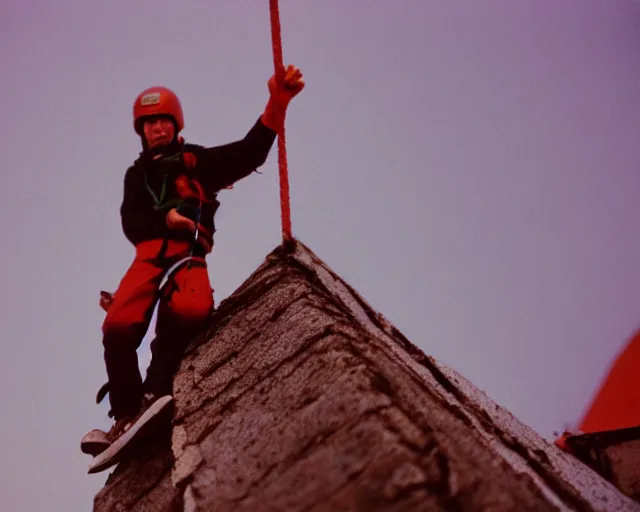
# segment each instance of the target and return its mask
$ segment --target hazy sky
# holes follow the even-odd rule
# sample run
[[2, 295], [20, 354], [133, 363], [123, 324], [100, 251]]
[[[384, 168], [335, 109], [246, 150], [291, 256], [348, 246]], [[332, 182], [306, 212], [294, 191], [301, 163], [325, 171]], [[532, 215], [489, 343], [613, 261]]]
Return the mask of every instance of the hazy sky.
[[[308, 86], [290, 107], [287, 127], [294, 233], [422, 349], [459, 371], [545, 437], [578, 419], [614, 355], [640, 324], [640, 242], [636, 233], [640, 209], [640, 4], [621, 0], [493, 0], [480, 3], [445, 0], [325, 0], [321, 2], [281, 0], [284, 60], [300, 66]], [[242, 138], [263, 110], [272, 63], [267, 0], [235, 0], [231, 2], [156, 0], [89, 2], [77, 0], [4, 0], [0, 9], [0, 133], [2, 137], [2, 285], [0, 376], [1, 424], [0, 494], [5, 511], [87, 510], [108, 474], [86, 475], [89, 458], [79, 451], [80, 436], [93, 427], [109, 427], [105, 408], [93, 404], [95, 392], [105, 379], [100, 328], [104, 315], [97, 305], [99, 289], [114, 290], [134, 254], [120, 230], [119, 210], [124, 172], [141, 146], [132, 129], [131, 110], [134, 97], [145, 87], [162, 83], [182, 97], [188, 141], [212, 146]], [[216, 248], [208, 261], [217, 302], [231, 293], [281, 240], [276, 148], [261, 171], [221, 195]]]

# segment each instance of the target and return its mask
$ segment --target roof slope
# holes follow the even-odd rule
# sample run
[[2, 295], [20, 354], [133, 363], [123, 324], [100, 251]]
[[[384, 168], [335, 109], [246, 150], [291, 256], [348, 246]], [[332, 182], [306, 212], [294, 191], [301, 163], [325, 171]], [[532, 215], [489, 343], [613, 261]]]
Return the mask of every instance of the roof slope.
[[288, 247], [278, 247], [231, 297], [220, 305], [207, 332], [192, 343], [174, 380], [176, 409], [173, 424], [131, 460], [120, 464], [95, 500], [95, 510], [186, 510], [190, 511], [311, 510], [604, 510], [633, 511], [640, 507], [582, 463], [553, 446], [454, 371], [424, 354], [299, 241]]

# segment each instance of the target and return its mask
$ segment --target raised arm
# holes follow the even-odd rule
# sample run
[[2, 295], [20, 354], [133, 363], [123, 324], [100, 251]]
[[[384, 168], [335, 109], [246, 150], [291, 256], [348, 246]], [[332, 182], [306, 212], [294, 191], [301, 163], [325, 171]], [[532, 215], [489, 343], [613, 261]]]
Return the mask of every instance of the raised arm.
[[204, 172], [201, 171], [199, 178], [206, 189], [220, 190], [247, 176], [256, 169], [264, 164], [275, 139], [276, 132], [268, 128], [259, 118], [243, 139], [224, 145], [202, 149], [198, 159]]
[[219, 146], [202, 149], [202, 155], [206, 171], [199, 176], [205, 188], [217, 190], [224, 188], [247, 176], [259, 167], [263, 165], [275, 140], [277, 133], [284, 121], [285, 114], [291, 99], [299, 93], [304, 87], [304, 81], [299, 69], [290, 65], [285, 72], [285, 77], [282, 84], [278, 84], [274, 75], [269, 79], [268, 84], [270, 95], [264, 112], [242, 140]]

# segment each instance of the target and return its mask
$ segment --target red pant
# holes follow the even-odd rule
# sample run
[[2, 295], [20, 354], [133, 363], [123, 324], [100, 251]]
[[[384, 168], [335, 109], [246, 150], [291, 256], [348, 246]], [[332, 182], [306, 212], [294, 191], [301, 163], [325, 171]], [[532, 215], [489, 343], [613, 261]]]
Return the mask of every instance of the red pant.
[[[203, 258], [192, 258], [190, 267], [186, 262], [172, 273], [166, 285], [160, 289], [163, 278], [170, 267], [189, 254], [190, 244], [185, 242], [154, 240], [136, 246], [136, 257], [120, 283], [114, 295], [103, 324], [103, 341], [105, 362], [109, 383], [111, 410], [115, 419], [137, 414], [144, 391], [159, 394], [171, 393], [173, 375], [177, 369], [187, 344], [203, 329], [213, 310], [213, 291], [210, 284], [206, 263]], [[152, 357], [144, 384], [139, 371], [137, 351], [148, 329], [155, 306], [159, 300], [155, 338], [151, 344]]]

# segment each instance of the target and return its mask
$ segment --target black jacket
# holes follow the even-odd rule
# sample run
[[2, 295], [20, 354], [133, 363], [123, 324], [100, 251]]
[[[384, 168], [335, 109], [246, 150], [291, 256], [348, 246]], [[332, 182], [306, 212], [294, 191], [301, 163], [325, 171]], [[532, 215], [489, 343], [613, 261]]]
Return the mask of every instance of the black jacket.
[[[215, 230], [213, 217], [219, 204], [216, 197], [218, 192], [250, 174], [265, 162], [277, 134], [258, 120], [242, 140], [219, 146], [207, 148], [192, 144], [175, 144], [170, 153], [154, 161], [151, 151], [143, 151], [135, 162], [126, 172], [124, 182], [124, 196], [120, 211], [123, 231], [128, 240], [134, 245], [153, 239], [190, 239], [191, 234], [172, 231], [166, 226], [166, 214], [171, 208], [196, 203], [201, 206], [202, 236], [212, 236]], [[202, 187], [204, 202], [180, 194], [178, 183], [184, 183], [185, 178], [192, 185], [191, 190], [197, 190], [197, 183]]]

